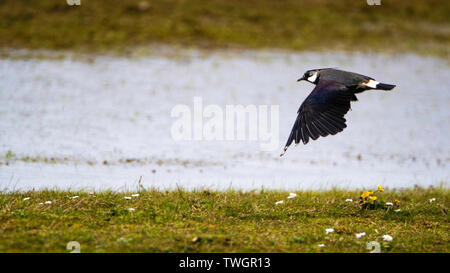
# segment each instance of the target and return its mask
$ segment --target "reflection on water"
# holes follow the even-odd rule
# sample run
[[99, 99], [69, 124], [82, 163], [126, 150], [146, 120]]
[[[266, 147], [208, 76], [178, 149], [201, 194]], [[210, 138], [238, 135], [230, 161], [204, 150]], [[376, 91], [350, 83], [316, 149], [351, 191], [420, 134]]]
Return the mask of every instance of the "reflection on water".
[[[179, 186], [189, 189], [203, 187], [218, 189], [236, 188], [241, 189], [327, 189], [331, 187], [352, 188], [372, 187], [377, 184], [393, 187], [410, 187], [416, 184], [424, 186], [446, 184], [449, 180], [450, 149], [449, 68], [446, 63], [437, 59], [405, 55], [399, 56], [330, 54], [298, 54], [270, 51], [206, 54], [191, 50], [173, 58], [169, 56], [152, 56], [134, 59], [99, 57], [89, 62], [68, 59], [56, 60], [0, 60], [0, 163], [0, 186], [7, 189], [72, 188], [120, 189], [134, 187], [141, 175], [144, 186], [165, 189]], [[398, 86], [391, 92], [375, 91], [360, 94], [346, 117], [348, 127], [340, 134], [290, 148], [282, 159], [279, 154], [294, 122], [299, 105], [313, 88], [312, 84], [295, 82], [306, 70], [319, 67], [337, 67], [371, 76], [382, 82], [394, 83]], [[204, 104], [214, 104], [224, 108], [228, 104], [280, 105], [279, 149], [272, 152], [260, 152], [258, 141], [195, 141], [175, 142], [171, 137], [170, 127], [176, 119], [170, 116], [171, 109], [178, 104], [192, 105], [195, 96], [202, 97]]]

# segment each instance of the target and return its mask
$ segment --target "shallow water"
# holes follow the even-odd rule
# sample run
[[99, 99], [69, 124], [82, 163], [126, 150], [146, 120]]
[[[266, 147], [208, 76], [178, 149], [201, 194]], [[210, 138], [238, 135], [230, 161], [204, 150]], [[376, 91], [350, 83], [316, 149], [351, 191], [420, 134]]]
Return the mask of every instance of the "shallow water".
[[[351, 189], [372, 188], [378, 184], [392, 188], [448, 185], [450, 157], [450, 109], [450, 70], [447, 63], [433, 58], [425, 58], [411, 55], [389, 56], [368, 54], [318, 53], [291, 53], [272, 51], [219, 52], [205, 54], [199, 51], [187, 51], [172, 57], [166, 54], [139, 58], [97, 57], [88, 62], [67, 58], [60, 60], [0, 59], [0, 187], [8, 190], [53, 188], [66, 189], [126, 190], [136, 188], [140, 176], [142, 186], [163, 189], [183, 188], [240, 189], [247, 190], [263, 188], [289, 190], [343, 188]], [[312, 141], [306, 145], [291, 146], [284, 157], [279, 156], [295, 119], [298, 107], [314, 86], [308, 83], [295, 81], [307, 70], [321, 67], [335, 67], [371, 76], [380, 81], [398, 85], [392, 92], [372, 91], [358, 95], [359, 101], [352, 104], [352, 111], [346, 115], [348, 127], [339, 134]], [[268, 152], [260, 151], [258, 141], [174, 141], [171, 136], [171, 127], [175, 120], [170, 114], [174, 105], [183, 104], [193, 107], [194, 96], [202, 96], [204, 105], [215, 104], [224, 108], [228, 104], [280, 105], [280, 124], [278, 149]]]

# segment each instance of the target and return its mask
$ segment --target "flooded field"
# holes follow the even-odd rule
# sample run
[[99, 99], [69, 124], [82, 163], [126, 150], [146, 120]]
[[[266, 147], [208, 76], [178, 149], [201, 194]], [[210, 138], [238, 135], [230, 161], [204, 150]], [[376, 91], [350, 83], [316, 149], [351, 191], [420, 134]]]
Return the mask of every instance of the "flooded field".
[[[147, 188], [170, 189], [181, 187], [187, 189], [272, 189], [289, 190], [342, 188], [347, 189], [373, 188], [377, 183], [390, 188], [448, 185], [450, 177], [450, 75], [448, 63], [438, 59], [406, 55], [392, 56], [365, 54], [350, 55], [342, 53], [293, 53], [273, 51], [223, 51], [211, 52], [170, 50], [160, 54], [136, 58], [103, 56], [84, 59], [11, 58], [0, 59], [0, 188], [5, 190], [56, 188], [60, 189], [113, 190], [135, 189], [140, 184]], [[372, 91], [358, 95], [359, 102], [352, 103], [352, 111], [346, 115], [348, 127], [340, 134], [312, 141], [306, 145], [291, 146], [284, 157], [279, 157], [296, 117], [297, 108], [314, 87], [308, 82], [295, 82], [306, 70], [321, 67], [335, 67], [371, 76], [380, 81], [398, 85], [392, 92]], [[260, 142], [247, 140], [235, 141], [174, 141], [170, 129], [177, 118], [171, 117], [171, 109], [181, 104], [193, 107], [194, 97], [201, 97], [205, 106], [214, 104], [225, 109], [225, 105], [279, 105], [279, 119], [278, 148], [272, 151], [260, 151]]]

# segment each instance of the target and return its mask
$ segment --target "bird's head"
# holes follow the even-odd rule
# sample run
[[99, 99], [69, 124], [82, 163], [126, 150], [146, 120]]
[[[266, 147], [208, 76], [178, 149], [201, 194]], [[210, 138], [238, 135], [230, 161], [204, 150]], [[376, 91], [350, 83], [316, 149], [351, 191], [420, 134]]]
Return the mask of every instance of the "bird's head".
[[312, 69], [314, 70], [309, 70], [305, 72], [303, 76], [296, 81], [300, 81], [305, 80], [314, 84], [315, 84], [318, 82], [320, 75], [320, 69]]

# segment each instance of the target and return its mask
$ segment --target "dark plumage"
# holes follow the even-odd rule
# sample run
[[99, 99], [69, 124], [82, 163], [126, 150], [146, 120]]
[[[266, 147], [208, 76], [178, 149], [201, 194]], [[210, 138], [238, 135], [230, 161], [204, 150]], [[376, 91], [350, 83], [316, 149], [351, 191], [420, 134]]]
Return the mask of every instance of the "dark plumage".
[[301, 105], [297, 113], [298, 115], [281, 156], [282, 156], [294, 140], [297, 145], [301, 140], [304, 144], [308, 143], [310, 138], [315, 140], [321, 136], [335, 135], [347, 127], [344, 115], [350, 110], [350, 101], [357, 101], [355, 94], [371, 89], [390, 90], [396, 86], [394, 85], [380, 83], [369, 77], [355, 73], [330, 68], [309, 70], [299, 80], [306, 80], [317, 85]]

